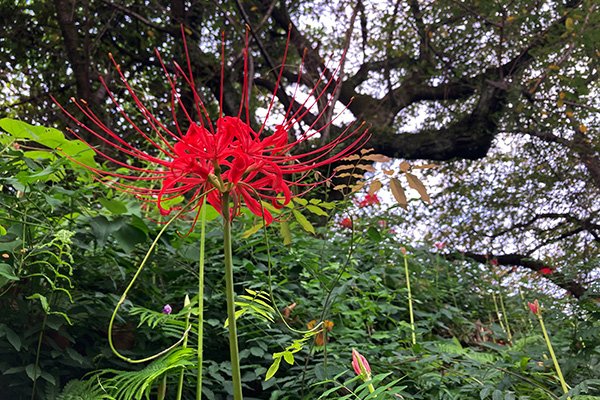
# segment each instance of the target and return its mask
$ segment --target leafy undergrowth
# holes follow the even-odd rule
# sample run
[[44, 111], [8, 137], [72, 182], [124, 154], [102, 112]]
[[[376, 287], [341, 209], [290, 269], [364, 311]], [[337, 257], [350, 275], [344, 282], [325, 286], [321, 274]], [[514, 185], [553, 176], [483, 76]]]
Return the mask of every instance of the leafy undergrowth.
[[[295, 203], [266, 231], [253, 229], [259, 222], [247, 213], [235, 222], [234, 262], [236, 269], [242, 375], [246, 399], [555, 399], [565, 399], [537, 321], [526, 303], [538, 299], [572, 399], [597, 399], [600, 392], [600, 310], [592, 299], [576, 300], [538, 287], [539, 275], [464, 260], [450, 249], [439, 250], [429, 244], [399, 243], [393, 229], [400, 216], [368, 205], [349, 223], [337, 223], [352, 206], [351, 202], [325, 203], [316, 201]], [[0, 309], [0, 378], [3, 399], [39, 399], [156, 398], [163, 389], [167, 399], [174, 398], [180, 371], [184, 369], [184, 398], [194, 398], [197, 361], [192, 350], [176, 349], [153, 361], [135, 367], [115, 357], [107, 346], [107, 326], [112, 310], [161, 226], [152, 221], [154, 214], [126, 196], [119, 196], [72, 168], [66, 160], [29, 153], [5, 141], [0, 178]], [[138, 359], [158, 352], [176, 342], [186, 331], [185, 317], [195, 324], [199, 232], [188, 232], [191, 221], [183, 221], [176, 227], [168, 227], [150, 261], [119, 313], [113, 334], [114, 345], [125, 355]], [[207, 231], [203, 392], [206, 399], [225, 399], [231, 390], [221, 252], [222, 234], [216, 212], [209, 212]], [[357, 348], [371, 363], [374, 392], [352, 371], [350, 349]], [[414, 313], [415, 344], [412, 339], [404, 256], [407, 260]], [[196, 349], [197, 331], [190, 329], [187, 348]], [[174, 310], [169, 316], [160, 312], [168, 302]], [[184, 295], [192, 297], [191, 307], [183, 309]]]

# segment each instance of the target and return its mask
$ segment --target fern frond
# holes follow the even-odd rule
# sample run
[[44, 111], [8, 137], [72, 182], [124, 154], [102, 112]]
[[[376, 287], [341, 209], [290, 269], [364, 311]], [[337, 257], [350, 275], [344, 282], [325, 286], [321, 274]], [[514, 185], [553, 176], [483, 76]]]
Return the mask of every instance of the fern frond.
[[112, 399], [112, 397], [105, 393], [103, 389], [97, 386], [93, 380], [86, 381], [72, 380], [67, 383], [60, 394], [58, 395], [57, 400], [99, 400]]
[[143, 398], [150, 399], [150, 395], [152, 388], [154, 382], [164, 374], [172, 370], [177, 370], [195, 365], [193, 361], [194, 353], [192, 349], [179, 348], [154, 361], [139, 371], [128, 371], [106, 370], [100, 374], [113, 374], [115, 375], [102, 381], [105, 388], [112, 388], [109, 391], [115, 400], [140, 400]]

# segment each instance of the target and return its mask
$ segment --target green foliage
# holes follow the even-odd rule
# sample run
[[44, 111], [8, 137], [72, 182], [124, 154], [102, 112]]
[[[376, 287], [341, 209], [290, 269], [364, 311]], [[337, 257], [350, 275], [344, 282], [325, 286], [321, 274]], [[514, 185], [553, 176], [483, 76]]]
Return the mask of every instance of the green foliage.
[[110, 399], [106, 395], [104, 390], [98, 385], [97, 385], [95, 380], [90, 380], [85, 382], [77, 380], [72, 380], [65, 385], [62, 391], [55, 400], [99, 400]]
[[[190, 367], [194, 365], [193, 361], [194, 353], [192, 349], [177, 349], [162, 357], [154, 361], [139, 371], [128, 371], [106, 370], [101, 373], [98, 377], [101, 386], [111, 395], [107, 398], [118, 400], [140, 400], [145, 399], [149, 400], [153, 389], [155, 389], [154, 384], [159, 378], [173, 370]], [[105, 375], [113, 375], [108, 378]]]
[[[525, 302], [538, 298], [544, 307], [544, 317], [573, 398], [593, 398], [599, 389], [600, 343], [597, 305], [546, 295], [530, 276], [436, 252], [428, 244], [401, 243], [392, 229], [402, 223], [401, 217], [381, 207], [343, 210], [350, 204], [322, 202], [311, 198], [282, 211], [281, 221], [254, 235], [243, 234], [257, 222], [250, 214], [241, 217], [234, 222], [234, 258], [243, 383], [247, 397], [260, 399], [371, 398], [456, 399], [561, 398], [561, 392], [547, 350]], [[6, 311], [0, 318], [0, 385], [12, 399], [30, 398], [34, 379], [37, 399], [151, 398], [157, 394], [159, 385], [166, 378], [166, 399], [173, 395], [180, 371], [184, 370], [184, 398], [193, 397], [196, 359], [192, 350], [177, 349], [138, 369], [117, 360], [107, 347], [106, 328], [113, 307], [161, 227], [147, 220], [161, 218], [129, 198], [118, 195], [88, 179], [59, 156], [29, 159], [22, 147], [11, 146], [1, 155], [0, 225], [7, 231], [0, 238], [0, 307]], [[186, 307], [179, 306], [187, 293], [194, 297], [200, 233], [193, 231], [184, 236], [193, 220], [184, 219], [166, 230], [118, 315], [113, 339], [119, 351], [132, 357], [160, 352], [185, 333], [187, 315], [195, 323], [197, 297]], [[230, 376], [225, 323], [220, 224], [214, 211], [207, 225], [204, 360], [204, 398], [221, 400], [228, 397]], [[349, 370], [353, 346], [369, 360], [373, 373], [374, 393]], [[406, 247], [415, 315], [417, 345], [412, 345], [401, 247]], [[353, 212], [353, 231], [336, 225], [340, 212]], [[29, 179], [43, 170], [56, 171], [73, 179]], [[292, 211], [300, 211], [317, 235], [307, 233]], [[190, 330], [188, 348], [195, 349], [198, 335]], [[169, 316], [160, 311], [166, 302], [174, 306]], [[312, 322], [324, 322], [319, 329], [305, 333]], [[334, 217], [326, 224], [321, 210]], [[512, 344], [505, 328], [509, 321]]]

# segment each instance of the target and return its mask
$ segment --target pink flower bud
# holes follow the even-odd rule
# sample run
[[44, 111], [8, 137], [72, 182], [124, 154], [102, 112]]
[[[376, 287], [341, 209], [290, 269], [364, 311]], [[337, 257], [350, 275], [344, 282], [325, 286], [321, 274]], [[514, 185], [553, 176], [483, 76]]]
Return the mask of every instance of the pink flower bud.
[[362, 375], [364, 381], [370, 380], [371, 376], [371, 370], [368, 362], [365, 357], [360, 354], [356, 349], [352, 349], [352, 366], [354, 370], [357, 375]]
[[166, 304], [163, 308], [162, 312], [165, 314], [171, 314], [172, 310], [172, 307], [168, 304]]
[[539, 315], [540, 309], [538, 300], [536, 298], [533, 303], [529, 302], [528, 301], [528, 306], [532, 313], [536, 314], [534, 315]]

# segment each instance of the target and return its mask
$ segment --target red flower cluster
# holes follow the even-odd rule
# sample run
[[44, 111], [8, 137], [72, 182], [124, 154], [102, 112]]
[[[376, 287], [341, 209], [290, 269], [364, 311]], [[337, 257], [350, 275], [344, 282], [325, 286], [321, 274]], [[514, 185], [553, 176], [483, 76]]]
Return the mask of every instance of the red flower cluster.
[[372, 205], [378, 205], [380, 204], [380, 200], [377, 195], [378, 194], [366, 194], [364, 198], [358, 204], [359, 208], [361, 208]]
[[[58, 105], [80, 128], [121, 153], [138, 160], [130, 164], [97, 149], [98, 154], [128, 172], [107, 171], [86, 166], [99, 178], [107, 178], [112, 186], [155, 204], [164, 216], [177, 208], [168, 205], [170, 201], [185, 195], [193, 202], [192, 208], [201, 208], [205, 194], [208, 203], [221, 212], [223, 195], [232, 200], [231, 217], [238, 215], [243, 202], [253, 214], [264, 218], [267, 224], [273, 221], [271, 213], [264, 208], [260, 201], [265, 201], [278, 208], [288, 204], [293, 196], [303, 193], [322, 182], [302, 183], [311, 171], [340, 159], [357, 150], [365, 140], [367, 133], [363, 126], [349, 127], [328, 144], [302, 154], [292, 154], [295, 147], [321, 134], [333, 121], [322, 121], [323, 111], [318, 112], [316, 119], [305, 125], [309, 128], [298, 138], [293, 135], [293, 128], [301, 122], [319, 102], [333, 108], [331, 92], [337, 89], [336, 71], [324, 73], [302, 104], [293, 99], [282, 120], [270, 136], [263, 135], [281, 82], [287, 53], [286, 47], [275, 87], [264, 121], [257, 131], [250, 126], [249, 107], [249, 80], [253, 79], [248, 72], [248, 37], [244, 51], [244, 78], [240, 108], [237, 116], [222, 116], [223, 100], [224, 61], [221, 62], [221, 87], [219, 116], [214, 126], [195, 86], [184, 33], [182, 28], [187, 65], [187, 73], [175, 63], [175, 74], [169, 73], [158, 52], [156, 54], [163, 68], [166, 79], [171, 88], [171, 115], [185, 114], [187, 128], [184, 134], [176, 117], [171, 129], [151, 113], [129, 84], [115, 60], [110, 56], [122, 81], [149, 129], [142, 129], [126, 112], [101, 77], [102, 83], [121, 116], [140, 137], [156, 150], [148, 151], [136, 145], [137, 140], [127, 141], [108, 127], [93, 113], [84, 100], [72, 100], [91, 123], [85, 124]], [[179, 95], [183, 90], [177, 81], [182, 81], [194, 99], [194, 119], [191, 111], [185, 107]], [[351, 142], [338, 151], [339, 146], [351, 138]], [[80, 133], [72, 133], [85, 142]], [[147, 183], [156, 183], [153, 188]], [[241, 113], [245, 110], [245, 121]]]
[[342, 219], [339, 224], [343, 227], [345, 228], [352, 229], [353, 225], [353, 224], [352, 220], [348, 217], [346, 217]]
[[539, 272], [540, 273], [543, 275], [550, 275], [554, 272], [553, 269], [552, 269], [548, 267], [544, 267], [540, 269]]

